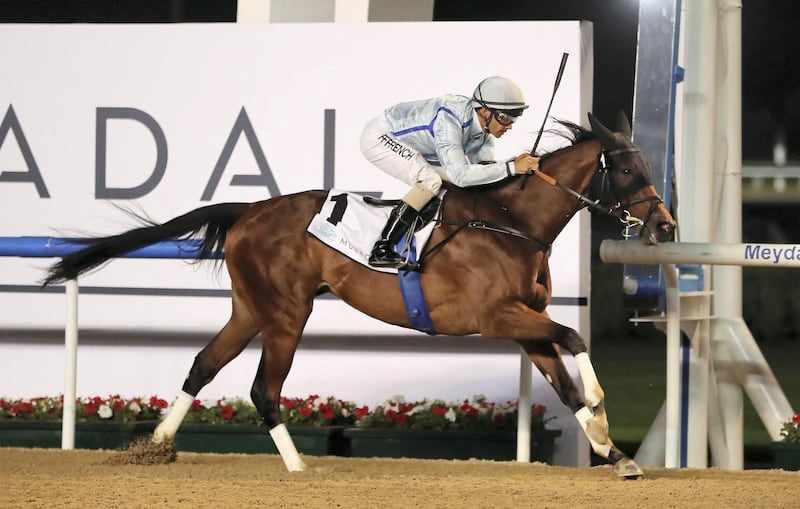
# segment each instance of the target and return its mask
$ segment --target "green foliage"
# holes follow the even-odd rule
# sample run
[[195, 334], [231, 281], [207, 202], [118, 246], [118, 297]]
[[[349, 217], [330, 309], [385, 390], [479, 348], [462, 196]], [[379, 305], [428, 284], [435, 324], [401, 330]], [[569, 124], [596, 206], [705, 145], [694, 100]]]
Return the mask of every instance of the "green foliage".
[[[311, 395], [306, 398], [281, 398], [280, 408], [282, 420], [287, 426], [323, 427], [328, 426], [354, 424], [356, 403], [340, 400], [331, 396], [324, 398], [315, 395]], [[232, 399], [223, 398], [219, 400], [194, 401], [184, 421], [192, 423], [223, 424], [260, 424], [262, 420], [260, 414], [252, 403], [238, 398]]]
[[[168, 405], [166, 401], [155, 396], [148, 399], [141, 397], [125, 399], [118, 395], [113, 395], [106, 398], [99, 397], [79, 398], [75, 401], [76, 420], [83, 422], [129, 422], [160, 419], [162, 412]], [[57, 397], [44, 397], [17, 399], [0, 398], [0, 419], [51, 421], [61, 421], [63, 416], [63, 396]]]
[[298, 398], [281, 398], [281, 412], [283, 422], [288, 425], [318, 427], [355, 424], [357, 406], [354, 402], [341, 400], [331, 396], [323, 398], [313, 394], [304, 399]]
[[198, 423], [219, 425], [224, 424], [259, 424], [261, 421], [260, 415], [253, 404], [245, 400], [238, 398], [229, 399], [223, 398], [218, 400], [195, 400], [192, 405], [183, 422], [188, 423]]
[[[421, 430], [425, 429], [440, 430], [511, 431], [517, 429], [518, 407], [517, 401], [500, 404], [487, 401], [482, 395], [469, 400], [446, 402], [442, 400], [431, 400], [427, 398], [417, 402], [407, 402], [401, 397], [396, 397], [370, 411], [365, 407], [358, 410], [356, 423], [359, 427]], [[543, 405], [532, 405], [532, 430], [543, 430], [548, 419], [544, 417], [546, 409]]]
[[800, 442], [800, 413], [795, 415], [792, 419], [784, 423], [780, 432], [781, 437], [783, 442]]

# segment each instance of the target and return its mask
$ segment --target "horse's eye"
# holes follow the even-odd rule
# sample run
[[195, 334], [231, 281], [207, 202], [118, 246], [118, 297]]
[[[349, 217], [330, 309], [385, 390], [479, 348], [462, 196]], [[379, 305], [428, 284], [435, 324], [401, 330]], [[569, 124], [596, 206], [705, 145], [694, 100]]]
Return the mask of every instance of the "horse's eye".
[[627, 167], [623, 169], [623, 173], [626, 175], [631, 175], [632, 173], [632, 169]]

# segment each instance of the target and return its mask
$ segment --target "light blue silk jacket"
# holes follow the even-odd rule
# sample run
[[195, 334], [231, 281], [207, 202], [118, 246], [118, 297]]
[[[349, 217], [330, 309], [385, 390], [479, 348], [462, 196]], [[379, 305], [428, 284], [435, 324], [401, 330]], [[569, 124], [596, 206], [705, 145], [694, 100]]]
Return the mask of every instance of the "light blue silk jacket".
[[386, 119], [391, 129], [391, 134], [400, 142], [416, 150], [431, 163], [442, 166], [452, 182], [458, 186], [463, 187], [493, 183], [514, 174], [514, 162], [495, 162], [495, 136], [483, 132], [474, 109], [478, 105], [468, 97], [457, 95], [446, 95], [430, 99], [400, 103], [388, 108], [385, 112]]

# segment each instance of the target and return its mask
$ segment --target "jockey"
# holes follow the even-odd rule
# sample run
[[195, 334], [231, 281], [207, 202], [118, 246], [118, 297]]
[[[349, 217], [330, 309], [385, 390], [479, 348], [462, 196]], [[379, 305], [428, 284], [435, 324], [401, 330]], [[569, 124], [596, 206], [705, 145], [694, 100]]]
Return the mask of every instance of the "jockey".
[[480, 81], [471, 97], [452, 95], [396, 104], [365, 125], [360, 142], [362, 152], [369, 161], [382, 170], [412, 187], [392, 211], [379, 239], [374, 245], [369, 261], [371, 266], [402, 268], [406, 260], [395, 252], [394, 246], [409, 229], [424, 206], [440, 192], [442, 180], [463, 187], [493, 183], [517, 174], [528, 174], [538, 169], [539, 158], [525, 152], [507, 162], [496, 162], [494, 158], [495, 139], [503, 135], [528, 106], [519, 87], [511, 80], [498, 76], [492, 76]]

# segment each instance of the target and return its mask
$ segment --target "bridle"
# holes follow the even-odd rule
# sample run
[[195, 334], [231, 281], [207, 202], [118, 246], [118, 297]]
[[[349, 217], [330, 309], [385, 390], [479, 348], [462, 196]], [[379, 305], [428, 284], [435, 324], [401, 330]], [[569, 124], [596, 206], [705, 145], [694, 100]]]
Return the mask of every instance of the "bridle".
[[[617, 149], [609, 151], [603, 150], [598, 155], [597, 171], [602, 177], [600, 188], [599, 197], [594, 200], [560, 183], [537, 170], [535, 174], [550, 184], [574, 196], [584, 206], [599, 213], [616, 217], [624, 225], [623, 236], [627, 238], [634, 236], [633, 229], [647, 223], [654, 212], [663, 201], [662, 197], [655, 195], [633, 200], [620, 201], [618, 195], [630, 196], [640, 189], [651, 185], [643, 179], [637, 179], [638, 187], [630, 186], [624, 189], [617, 188], [609, 177], [609, 172], [615, 170], [612, 164], [613, 157], [620, 154], [638, 153], [640, 149], [633, 147]], [[633, 216], [629, 210], [633, 205], [653, 201], [644, 219]], [[608, 206], [601, 204], [607, 190], [611, 196], [613, 205]]]
[[[623, 236], [627, 238], [633, 236], [632, 229], [638, 226], [642, 226], [649, 222], [651, 216], [664, 201], [658, 194], [633, 200], [620, 201], [619, 196], [630, 196], [642, 189], [652, 184], [641, 177], [635, 181], [636, 186], [631, 186], [621, 189], [615, 186], [613, 180], [609, 178], [609, 172], [613, 170], [613, 157], [620, 154], [639, 153], [640, 149], [633, 147], [608, 151], [602, 150], [598, 156], [598, 171], [602, 176], [598, 201], [598, 205], [602, 200], [607, 188], [615, 204], [610, 207], [602, 207], [599, 211], [617, 217], [624, 226]], [[652, 202], [645, 217], [641, 219], [631, 215], [629, 209], [638, 204]]]

